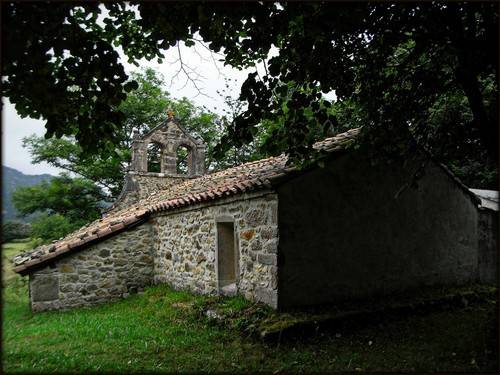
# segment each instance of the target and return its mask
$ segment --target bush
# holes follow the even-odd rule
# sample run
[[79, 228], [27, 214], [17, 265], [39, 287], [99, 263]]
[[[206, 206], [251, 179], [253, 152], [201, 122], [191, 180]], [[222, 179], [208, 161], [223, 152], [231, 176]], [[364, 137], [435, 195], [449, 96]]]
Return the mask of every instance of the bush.
[[31, 228], [30, 224], [19, 222], [10, 221], [4, 223], [2, 227], [2, 243], [9, 242], [15, 239], [23, 239], [29, 237], [31, 234]]
[[29, 248], [33, 249], [44, 244], [45, 242], [47, 242], [40, 238], [31, 238], [31, 240], [27, 243], [29, 244]]
[[35, 242], [40, 242], [40, 239], [43, 243], [47, 243], [53, 240], [56, 240], [66, 235], [75, 229], [79, 228], [79, 225], [72, 224], [67, 218], [59, 214], [43, 214], [33, 221], [32, 226], [32, 236]]

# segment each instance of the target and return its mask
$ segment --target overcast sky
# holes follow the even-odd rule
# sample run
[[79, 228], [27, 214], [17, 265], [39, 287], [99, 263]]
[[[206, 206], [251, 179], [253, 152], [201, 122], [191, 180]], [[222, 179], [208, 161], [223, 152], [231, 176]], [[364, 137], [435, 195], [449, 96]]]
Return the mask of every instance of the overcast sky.
[[[176, 98], [186, 97], [191, 100], [197, 105], [204, 105], [209, 109], [222, 115], [223, 100], [215, 91], [223, 89], [225, 84], [224, 78], [221, 74], [231, 79], [234, 84], [231, 91], [233, 97], [237, 97], [241, 84], [246, 78], [249, 72], [255, 71], [255, 68], [242, 71], [228, 67], [217, 61], [220, 56], [213, 55], [214, 60], [208, 51], [199, 44], [194, 47], [188, 48], [181, 45], [181, 53], [184, 63], [201, 74], [198, 85], [206, 95], [201, 95], [191, 82], [186, 82], [186, 76], [180, 73], [174, 82], [170, 82], [179, 70], [178, 53], [177, 48], [170, 48], [165, 55], [166, 57], [161, 65], [154, 61], [141, 60], [140, 67], [128, 64], [125, 57], [120, 53], [125, 68], [128, 73], [146, 67], [151, 67], [162, 73], [165, 78], [165, 88]], [[32, 134], [41, 135], [45, 134], [44, 121], [27, 118], [22, 119], [17, 113], [14, 106], [7, 99], [3, 98], [2, 115], [2, 164], [16, 169], [26, 174], [39, 174], [46, 173], [57, 175], [59, 170], [46, 164], [31, 164], [31, 159], [28, 151], [22, 147], [22, 138]], [[263, 66], [258, 66], [259, 72], [263, 73]]]

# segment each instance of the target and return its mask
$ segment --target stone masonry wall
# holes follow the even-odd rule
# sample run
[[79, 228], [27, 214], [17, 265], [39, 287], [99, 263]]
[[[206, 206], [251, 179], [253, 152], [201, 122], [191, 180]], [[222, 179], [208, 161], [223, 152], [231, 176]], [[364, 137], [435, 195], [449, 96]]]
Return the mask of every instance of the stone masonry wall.
[[163, 173], [143, 172], [139, 172], [129, 171], [125, 177], [125, 182], [122, 191], [116, 201], [106, 211], [107, 214], [112, 211], [116, 210], [120, 210], [138, 202], [141, 199], [146, 198], [158, 191], [168, 189], [174, 185], [182, 182], [191, 177], [179, 175], [170, 176]]
[[34, 272], [30, 276], [30, 300], [33, 311], [50, 310], [92, 305], [124, 297], [141, 289], [145, 286], [153, 283], [153, 248], [152, 225], [147, 222], [133, 229], [121, 233], [104, 241], [63, 258], [54, 263]]
[[154, 268], [156, 283], [167, 283], [178, 289], [187, 289], [193, 292], [204, 294], [218, 294], [216, 266], [217, 222], [218, 218], [233, 219], [237, 239], [236, 244], [239, 251], [239, 272], [237, 283], [238, 292], [248, 299], [262, 302], [277, 308], [277, 251], [278, 239], [277, 208], [277, 195], [270, 193], [252, 195], [245, 195], [208, 205], [197, 205], [185, 210], [164, 214], [153, 219], [158, 238]]

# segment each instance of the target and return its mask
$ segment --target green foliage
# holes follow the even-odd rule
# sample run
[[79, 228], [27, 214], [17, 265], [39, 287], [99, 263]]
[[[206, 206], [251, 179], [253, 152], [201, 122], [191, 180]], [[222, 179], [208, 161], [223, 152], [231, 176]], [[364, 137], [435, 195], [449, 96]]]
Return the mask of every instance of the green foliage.
[[2, 22], [6, 30], [4, 42], [10, 46], [2, 66], [3, 92], [16, 106], [17, 112], [22, 116], [45, 119], [48, 137], [54, 136], [73, 135], [85, 151], [98, 150], [112, 152], [119, 132], [125, 119], [124, 115], [117, 106], [126, 98], [126, 93], [135, 88], [136, 83], [129, 82], [114, 46], [122, 45], [127, 53], [138, 58], [153, 58], [157, 49], [141, 41], [142, 34], [135, 21], [135, 13], [125, 3], [107, 4], [108, 13], [102, 22], [97, 22], [102, 10], [98, 3], [65, 4], [33, 3], [29, 4], [15, 3], [2, 4]]
[[57, 213], [50, 214], [44, 213], [35, 219], [32, 224], [32, 234], [33, 240], [32, 245], [36, 246], [59, 239], [82, 226], [82, 221], [75, 223], [70, 222], [68, 218]]
[[[165, 44], [178, 40], [195, 40], [197, 31], [215, 52], [223, 48], [226, 54], [225, 63], [239, 68], [250, 67], [257, 61], [266, 57], [272, 45], [279, 49], [278, 55], [268, 60], [264, 78], [252, 72], [241, 87], [240, 99], [249, 105], [235, 120], [226, 140], [238, 144], [250, 142], [257, 132], [258, 124], [267, 119], [283, 123], [268, 143], [273, 154], [285, 150], [293, 156], [304, 156], [314, 139], [316, 128], [325, 130], [337, 122], [331, 112], [320, 104], [324, 93], [334, 90], [339, 101], [351, 101], [359, 107], [357, 113], [368, 134], [365, 140], [390, 157], [398, 157], [414, 148], [407, 127], [422, 128], [424, 132], [432, 132], [432, 127], [426, 127], [429, 108], [451, 89], [459, 89], [466, 98], [472, 116], [467, 125], [478, 130], [482, 146], [494, 161], [498, 152], [496, 117], [498, 84], [490, 80], [493, 95], [486, 94], [483, 78], [497, 75], [498, 26], [498, 9], [491, 3], [428, 3], [424, 5], [379, 3], [265, 3], [247, 4], [235, 11], [224, 4], [176, 4], [168, 10], [155, 4], [140, 4], [141, 26], [155, 37], [163, 36]], [[169, 27], [175, 22], [176, 28]]]
[[[254, 67], [256, 62], [265, 62], [266, 75], [251, 73], [242, 85], [239, 99], [244, 103], [243, 110], [227, 124], [227, 134], [221, 139], [217, 157], [258, 141], [262, 126], [268, 133], [262, 149], [265, 154], [287, 151], [296, 162], [310, 153], [312, 143], [333, 129], [342, 127], [324, 94], [335, 91], [339, 103], [346, 103], [344, 108], [355, 111], [355, 123], [364, 125], [363, 141], [372, 145], [374, 152], [386, 157], [404, 157], [415, 149], [415, 141], [425, 148], [437, 148], [439, 137], [431, 137], [435, 130], [429, 119], [447, 96], [455, 93], [464, 98], [467, 115], [462, 116], [466, 126], [477, 134], [464, 140], [458, 123], [445, 132], [453, 145], [439, 155], [444, 162], [456, 143], [478, 142], [491, 162], [498, 163], [498, 9], [494, 2], [438, 2], [393, 4], [388, 2], [359, 3], [315, 2], [260, 2], [240, 4], [237, 8], [227, 3], [138, 3], [135, 9], [127, 3], [103, 3], [108, 14], [102, 14], [98, 4], [28, 4], [14, 2], [3, 5], [4, 41], [9, 47], [3, 57], [4, 94], [14, 103], [20, 114], [45, 119], [49, 136], [73, 135], [84, 150], [96, 149], [112, 154], [127, 128], [127, 108], [122, 104], [127, 95], [134, 92], [136, 84], [128, 81], [113, 46], [121, 46], [130, 62], [137, 64], [140, 59], [164, 58], [163, 51], [182, 41], [190, 47], [201, 40], [214, 52], [225, 51], [224, 63], [239, 69]], [[203, 139], [217, 139], [207, 134], [195, 123]], [[278, 53], [270, 59], [266, 58], [274, 45]]]
[[129, 156], [128, 149], [122, 153], [113, 152], [104, 155], [100, 154], [85, 154], [75, 138], [65, 137], [59, 139], [39, 137], [40, 136], [32, 135], [23, 139], [23, 146], [28, 149], [31, 155], [33, 164], [45, 162], [53, 166], [78, 175], [97, 184], [108, 191], [111, 195], [115, 195], [119, 194], [120, 188], [116, 186], [117, 181], [121, 181], [123, 177], [122, 170], [124, 163], [123, 159]]
[[148, 145], [147, 152], [148, 159], [147, 162], [147, 171], [152, 172], [159, 173], [161, 170], [161, 148], [160, 144], [152, 143]]
[[[471, 125], [473, 115], [468, 105], [468, 100], [462, 91], [456, 88], [451, 88], [447, 92], [440, 96], [430, 107], [427, 112], [427, 120], [425, 126], [418, 126], [413, 128], [413, 133], [419, 144], [423, 144], [437, 159], [445, 163], [455, 175], [461, 179], [467, 186], [491, 189], [498, 189], [498, 166], [483, 146], [479, 130]], [[496, 94], [492, 86], [484, 82], [483, 98], [488, 98]]]
[[47, 174], [27, 175], [13, 168], [10, 168], [6, 166], [2, 166], [2, 218], [4, 222], [13, 220], [14, 221], [30, 222], [34, 218], [30, 216], [19, 217], [18, 212], [16, 211], [12, 202], [12, 194], [18, 187], [25, 186], [30, 186], [38, 183], [44, 180], [49, 180], [54, 176]]
[[[224, 128], [224, 124], [231, 121], [232, 114], [220, 119], [214, 114], [203, 108], [197, 106], [187, 98], [173, 99], [168, 92], [163, 89], [165, 78], [159, 73], [149, 68], [139, 73], [133, 73], [132, 77], [139, 85], [137, 89], [130, 92], [125, 101], [120, 104], [120, 109], [126, 116], [124, 126], [117, 136], [119, 140], [113, 153], [105, 153], [85, 154], [81, 146], [74, 138], [64, 137], [59, 139], [51, 138], [47, 139], [34, 135], [24, 138], [24, 147], [28, 148], [34, 163], [46, 162], [51, 165], [79, 175], [105, 189], [108, 194], [106, 201], [117, 197], [121, 190], [123, 182], [123, 177], [130, 161], [130, 147], [134, 131], [144, 134], [167, 119], [167, 110], [171, 109], [189, 133], [202, 139], [207, 145], [205, 165], [208, 170], [216, 170], [235, 165], [247, 160], [258, 158], [259, 154], [255, 150], [257, 146], [247, 146], [243, 148], [232, 147], [224, 157], [217, 159], [214, 156], [216, 146], [220, 141]], [[148, 166], [148, 170], [160, 172], [159, 147], [153, 143], [150, 147]], [[181, 156], [183, 164], [178, 171], [186, 171], [186, 152]], [[232, 105], [237, 105], [235, 100]]]
[[71, 178], [63, 173], [60, 177], [55, 177], [48, 182], [44, 181], [36, 185], [18, 188], [13, 195], [13, 202], [17, 210], [23, 215], [41, 213], [32, 223], [32, 238], [41, 238], [44, 243], [59, 238], [91, 221], [99, 218], [103, 195], [100, 189], [91, 181], [80, 178]]
[[22, 187], [17, 189], [13, 195], [13, 200], [17, 210], [24, 215], [46, 211], [50, 214], [56, 213], [66, 217], [72, 222], [85, 222], [99, 217], [101, 205], [102, 193], [92, 182], [81, 178], [72, 178], [65, 174], [55, 177], [48, 182], [44, 182], [30, 187]]
[[31, 228], [30, 224], [20, 222], [12, 221], [9, 221], [2, 223], [2, 243], [11, 241], [17, 239], [23, 239], [29, 237], [31, 233]]
[[[450, 88], [450, 90], [436, 99], [422, 115], [425, 121], [417, 126], [413, 126], [409, 128], [414, 141], [429, 152], [438, 161], [443, 163], [463, 182], [468, 186], [486, 189], [497, 189], [498, 173], [498, 167], [481, 143], [481, 139], [478, 129], [470, 126], [472, 115], [467, 103], [467, 99], [461, 90]], [[335, 102], [331, 108], [343, 129], [362, 126], [367, 117], [360, 105], [351, 100]], [[385, 137], [381, 136], [372, 141], [376, 149], [378, 142], [384, 141]], [[491, 86], [485, 88], [485, 96], [494, 95]], [[380, 157], [379, 148], [372, 151], [375, 157]], [[396, 152], [402, 152], [396, 148]]]

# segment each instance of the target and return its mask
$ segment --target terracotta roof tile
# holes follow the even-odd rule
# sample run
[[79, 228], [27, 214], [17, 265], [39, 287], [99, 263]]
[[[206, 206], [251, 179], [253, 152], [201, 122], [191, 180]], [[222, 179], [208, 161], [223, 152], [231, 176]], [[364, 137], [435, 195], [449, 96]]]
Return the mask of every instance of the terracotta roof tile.
[[[193, 179], [186, 180], [166, 190], [161, 190], [131, 206], [115, 212], [111, 211], [109, 215], [86, 225], [53, 244], [41, 246], [29, 252], [17, 255], [13, 260], [15, 272], [26, 273], [33, 267], [38, 266], [45, 262], [117, 233], [137, 223], [153, 213], [215, 199], [219, 197], [231, 196], [245, 191], [272, 187], [275, 180], [296, 169], [286, 165], [287, 157], [283, 154], [279, 156], [263, 159], [247, 163], [221, 171], [209, 174]], [[357, 135], [361, 129], [357, 128], [323, 140], [314, 144], [313, 148], [329, 151], [343, 150]]]

